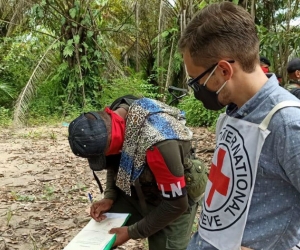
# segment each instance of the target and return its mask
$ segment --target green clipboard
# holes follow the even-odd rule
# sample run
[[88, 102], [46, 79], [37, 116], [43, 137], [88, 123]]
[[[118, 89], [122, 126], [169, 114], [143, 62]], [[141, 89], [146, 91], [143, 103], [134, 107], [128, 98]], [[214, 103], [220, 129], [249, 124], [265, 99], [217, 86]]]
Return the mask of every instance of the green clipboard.
[[[115, 242], [116, 240], [116, 236], [115, 233], [113, 237], [105, 247], [104, 250], [110, 250]], [[128, 215], [124, 221], [124, 223], [120, 226], [124, 226], [127, 222], [129, 218], [131, 215], [132, 214], [128, 214]]]

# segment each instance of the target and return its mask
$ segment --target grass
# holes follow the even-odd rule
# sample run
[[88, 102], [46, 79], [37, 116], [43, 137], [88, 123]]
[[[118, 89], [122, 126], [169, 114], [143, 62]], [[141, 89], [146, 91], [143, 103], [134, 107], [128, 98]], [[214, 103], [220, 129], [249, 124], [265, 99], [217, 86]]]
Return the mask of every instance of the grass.
[[7, 127], [11, 126], [12, 122], [11, 114], [10, 110], [3, 107], [0, 107], [0, 127], [6, 128]]
[[51, 131], [50, 134], [50, 140], [51, 138], [54, 142], [55, 141], [57, 140], [57, 136], [54, 131]]
[[45, 185], [43, 190], [43, 194], [36, 196], [37, 195], [25, 194], [21, 194], [14, 191], [11, 192], [11, 196], [13, 200], [18, 201], [33, 202], [37, 200], [45, 200], [49, 201], [55, 198], [54, 193], [55, 193], [55, 189], [54, 187], [49, 185]]
[[85, 186], [85, 185], [81, 183], [77, 183], [76, 185], [72, 187], [72, 189], [68, 192], [70, 193], [78, 191], [86, 191], [87, 190], [87, 186]]
[[6, 223], [7, 221], [6, 225], [9, 226], [9, 224], [12, 218], [13, 214], [12, 209], [10, 208], [8, 208], [6, 215]]
[[12, 191], [11, 194], [12, 199], [16, 201], [23, 201], [34, 202], [36, 198], [34, 195], [26, 195], [17, 193], [14, 191]]
[[[55, 114], [51, 116], [38, 116], [34, 117], [30, 116], [24, 121], [24, 127], [41, 126], [50, 126], [60, 124], [60, 123], [72, 120], [71, 118], [64, 118], [59, 115]], [[0, 128], [11, 128], [13, 125], [13, 119], [12, 115], [5, 113], [1, 110], [1, 106], [0, 109]], [[76, 116], [75, 114], [74, 117]]]
[[40, 130], [34, 130], [26, 133], [21, 134], [20, 137], [26, 139], [37, 139], [35, 140], [42, 139], [48, 139], [48, 138], [54, 141], [54, 143], [57, 139], [57, 134], [52, 130], [51, 132], [47, 132]]
[[53, 199], [54, 198], [55, 188], [49, 185], [45, 185], [44, 187], [43, 194], [41, 197], [43, 200], [47, 200], [48, 201]]
[[30, 132], [19, 135], [22, 137], [20, 138], [29, 139], [38, 139], [45, 138], [45, 136], [43, 132], [41, 131], [28, 131]]

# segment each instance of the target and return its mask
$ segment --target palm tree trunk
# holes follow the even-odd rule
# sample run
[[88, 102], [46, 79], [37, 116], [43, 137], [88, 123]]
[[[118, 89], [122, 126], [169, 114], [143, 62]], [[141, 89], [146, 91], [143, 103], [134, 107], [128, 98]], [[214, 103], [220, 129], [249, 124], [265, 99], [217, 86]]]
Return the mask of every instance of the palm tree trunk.
[[165, 89], [166, 92], [167, 90], [170, 85], [170, 80], [172, 72], [170, 71], [172, 71], [172, 67], [174, 48], [175, 39], [173, 38], [172, 37], [172, 42], [170, 54], [168, 66], [167, 77], [165, 86], [164, 90]]
[[[161, 64], [162, 66], [161, 57], [161, 36], [162, 26], [163, 8], [163, 0], [160, 0], [159, 21], [158, 19], [158, 32], [157, 49], [157, 63], [158, 81], [158, 85], [161, 86], [162, 86], [163, 76], [161, 70]], [[162, 92], [162, 90], [159, 91]]]
[[139, 3], [137, 0], [136, 5], [136, 70], [138, 73], [140, 69], [139, 54]]
[[256, 0], [252, 0], [251, 3], [251, 12], [250, 12], [253, 19], [255, 19], [255, 14], [256, 16], [255, 9]]

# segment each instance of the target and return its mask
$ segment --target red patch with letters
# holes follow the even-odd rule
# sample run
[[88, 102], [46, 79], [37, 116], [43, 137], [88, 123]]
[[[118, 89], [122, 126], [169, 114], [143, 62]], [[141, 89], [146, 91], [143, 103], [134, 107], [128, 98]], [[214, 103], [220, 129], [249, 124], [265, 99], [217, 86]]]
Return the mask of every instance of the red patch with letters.
[[147, 162], [156, 179], [159, 191], [160, 190], [161, 191], [164, 198], [173, 199], [175, 199], [186, 195], [186, 187], [185, 189], [186, 184], [185, 181], [184, 176], [178, 177], [173, 175], [166, 164], [164, 159], [157, 147], [151, 147], [153, 148], [147, 150], [146, 156]]

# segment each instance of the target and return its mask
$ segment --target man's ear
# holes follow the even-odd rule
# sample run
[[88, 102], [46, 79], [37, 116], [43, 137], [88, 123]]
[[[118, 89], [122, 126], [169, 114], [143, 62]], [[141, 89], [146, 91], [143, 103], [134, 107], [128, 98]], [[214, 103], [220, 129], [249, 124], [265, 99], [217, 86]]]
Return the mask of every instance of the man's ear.
[[296, 70], [295, 72], [295, 76], [298, 78], [300, 78], [300, 70]]
[[225, 60], [221, 60], [218, 65], [222, 76], [223, 76], [226, 81], [230, 79], [231, 79], [233, 73], [233, 69], [231, 65], [231, 63], [230, 63]]

